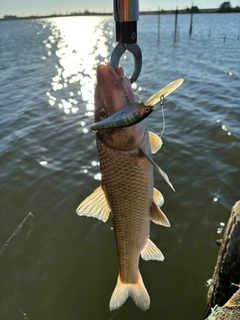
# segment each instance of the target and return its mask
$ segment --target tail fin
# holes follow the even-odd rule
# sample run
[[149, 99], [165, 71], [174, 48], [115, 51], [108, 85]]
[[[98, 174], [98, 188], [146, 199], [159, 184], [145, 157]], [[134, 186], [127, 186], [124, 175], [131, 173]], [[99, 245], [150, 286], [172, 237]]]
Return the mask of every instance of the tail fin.
[[143, 310], [147, 310], [149, 308], [150, 304], [150, 298], [147, 291], [145, 287], [141, 276], [139, 272], [139, 278], [137, 282], [135, 283], [124, 283], [121, 279], [119, 274], [116, 286], [110, 300], [110, 310], [114, 310], [122, 306], [125, 302], [129, 296], [133, 299], [137, 306]]

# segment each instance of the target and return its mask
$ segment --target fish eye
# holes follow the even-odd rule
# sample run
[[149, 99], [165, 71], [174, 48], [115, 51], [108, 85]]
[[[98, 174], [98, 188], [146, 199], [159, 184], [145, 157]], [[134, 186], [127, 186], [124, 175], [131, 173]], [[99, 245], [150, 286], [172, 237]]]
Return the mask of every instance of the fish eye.
[[148, 113], [150, 112], [150, 108], [149, 107], [145, 107], [145, 112]]
[[107, 114], [105, 109], [103, 108], [102, 107], [98, 113], [99, 116], [101, 120], [106, 118]]

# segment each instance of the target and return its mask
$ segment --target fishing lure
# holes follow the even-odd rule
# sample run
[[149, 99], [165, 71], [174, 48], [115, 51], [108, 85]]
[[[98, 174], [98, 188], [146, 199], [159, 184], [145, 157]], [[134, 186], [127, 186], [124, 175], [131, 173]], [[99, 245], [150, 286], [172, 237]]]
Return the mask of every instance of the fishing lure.
[[160, 101], [162, 106], [164, 102], [164, 98], [174, 91], [185, 81], [181, 78], [172, 82], [165, 87], [160, 90], [149, 98], [143, 101], [136, 102], [128, 104], [126, 106], [109, 117], [92, 125], [90, 128], [92, 132], [109, 129], [117, 128], [122, 127], [126, 127], [134, 125], [141, 121], [149, 115], [154, 109], [154, 105]]
[[183, 78], [180, 78], [172, 82], [165, 87], [160, 90], [149, 98], [145, 100], [144, 100], [143, 104], [146, 105], [153, 105], [159, 102], [160, 101], [162, 101], [161, 104], [163, 104], [163, 100], [166, 97], [174, 91], [182, 84], [184, 80]]
[[143, 102], [139, 101], [140, 102], [131, 103], [126, 106], [109, 117], [92, 125], [90, 129], [94, 132], [97, 131], [101, 130], [108, 129], [131, 126], [141, 121], [149, 115], [154, 109], [154, 107], [145, 105], [144, 104]]

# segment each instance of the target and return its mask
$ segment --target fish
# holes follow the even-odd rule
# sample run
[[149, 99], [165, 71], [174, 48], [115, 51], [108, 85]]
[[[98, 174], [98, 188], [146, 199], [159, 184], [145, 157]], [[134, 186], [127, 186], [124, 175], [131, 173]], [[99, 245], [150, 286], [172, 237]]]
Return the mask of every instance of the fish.
[[[140, 256], [145, 260], [154, 260], [163, 261], [164, 257], [161, 251], [150, 239], [150, 222], [167, 227], [171, 225], [160, 207], [165, 203], [161, 192], [154, 188], [154, 176], [153, 172], [154, 166], [171, 187], [172, 185], [167, 176], [153, 160], [152, 155], [162, 147], [162, 140], [158, 135], [148, 130], [146, 119], [134, 125], [104, 130], [96, 132], [96, 142], [102, 178], [100, 186], [78, 206], [76, 212], [80, 216], [94, 217], [106, 223], [111, 213], [119, 265], [119, 269], [116, 286], [111, 296], [109, 306], [110, 310], [115, 310], [122, 306], [130, 296], [137, 306], [143, 310], [150, 309], [150, 298], [139, 270], [139, 262]], [[133, 93], [130, 82], [126, 79], [122, 80], [125, 72], [121, 66], [113, 68], [110, 63], [97, 66], [97, 82], [94, 95], [95, 105], [95, 123], [106, 119], [126, 106], [126, 99], [132, 103], [137, 102], [140, 98]]]

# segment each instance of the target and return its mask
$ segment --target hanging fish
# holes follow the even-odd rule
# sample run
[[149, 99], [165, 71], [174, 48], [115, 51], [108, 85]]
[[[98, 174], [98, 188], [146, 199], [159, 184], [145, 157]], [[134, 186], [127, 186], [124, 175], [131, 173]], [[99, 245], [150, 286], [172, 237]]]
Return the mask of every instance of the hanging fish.
[[[110, 300], [110, 311], [119, 308], [129, 296], [133, 299], [137, 306], [144, 310], [148, 309], [150, 305], [150, 298], [143, 282], [139, 269], [139, 256], [146, 260], [153, 260], [164, 261], [164, 255], [149, 238], [150, 228], [150, 220], [157, 224], [169, 227], [170, 223], [160, 207], [163, 203], [163, 195], [154, 187], [153, 166], [157, 169], [169, 185], [173, 187], [167, 176], [155, 163], [152, 159], [152, 153], [156, 153], [161, 147], [162, 143], [161, 138], [155, 134], [148, 131], [146, 122], [144, 120], [134, 125], [126, 127], [114, 127], [110, 129], [96, 132], [96, 140], [102, 178], [101, 185], [77, 207], [77, 214], [81, 216], [95, 217], [105, 222], [109, 217], [111, 211], [119, 264], [119, 270], [117, 283]], [[137, 99], [132, 90], [130, 82], [125, 81], [124, 88], [121, 79], [124, 73], [122, 67], [113, 68], [110, 64], [97, 66], [97, 83], [95, 91], [95, 123], [106, 120], [124, 108], [126, 104], [126, 92], [132, 106], [139, 106], [135, 104]], [[152, 98], [153, 103], [158, 98]]]

